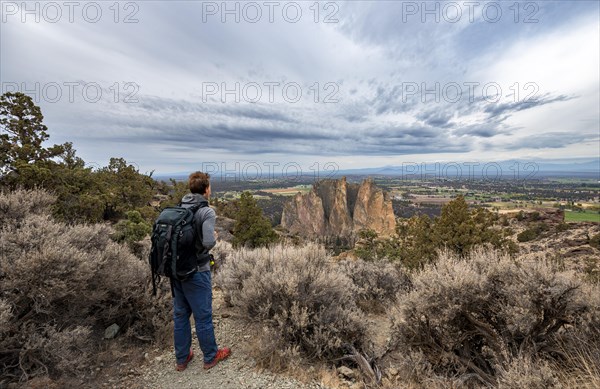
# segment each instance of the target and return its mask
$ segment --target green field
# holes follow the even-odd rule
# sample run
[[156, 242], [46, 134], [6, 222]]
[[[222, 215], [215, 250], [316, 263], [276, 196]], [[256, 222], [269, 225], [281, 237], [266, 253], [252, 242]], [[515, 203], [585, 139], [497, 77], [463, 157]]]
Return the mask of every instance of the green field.
[[600, 223], [600, 215], [597, 211], [595, 212], [589, 211], [583, 212], [565, 211], [565, 222], [577, 222], [588, 221]]

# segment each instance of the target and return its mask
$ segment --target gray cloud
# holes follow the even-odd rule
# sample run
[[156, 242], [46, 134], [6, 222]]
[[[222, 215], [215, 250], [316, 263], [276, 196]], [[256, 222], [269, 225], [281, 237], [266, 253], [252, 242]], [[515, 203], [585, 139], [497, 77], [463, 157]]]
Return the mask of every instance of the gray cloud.
[[543, 96], [535, 96], [529, 99], [515, 102], [496, 104], [490, 104], [485, 107], [484, 112], [488, 113], [490, 118], [493, 118], [502, 115], [509, 115], [510, 113], [517, 112], [548, 104], [555, 102], [561, 102], [570, 100], [576, 98], [563, 95], [555, 97], [551, 97], [547, 94]]
[[[198, 150], [218, 150], [243, 155], [270, 153], [299, 153], [330, 155], [391, 155], [415, 153], [436, 153], [441, 149], [450, 152], [466, 152], [472, 147], [468, 140], [455, 138], [449, 129], [430, 125], [383, 124], [375, 126], [367, 118], [368, 106], [359, 104], [353, 109], [342, 104], [333, 106], [338, 113], [331, 117], [331, 108], [327, 109], [328, 118], [320, 117], [323, 113], [317, 109], [312, 112], [304, 107], [291, 105], [277, 106], [244, 104], [228, 105], [209, 103], [194, 103], [189, 101], [140, 96], [144, 103], [130, 106], [125, 109], [112, 111], [110, 115], [103, 114], [109, 107], [95, 106], [86, 119], [89, 123], [87, 137], [93, 139], [167, 150], [169, 145], [175, 146], [179, 149]], [[353, 111], [360, 120], [352, 120]]]
[[[30, 83], [80, 80], [101, 83], [108, 98], [113, 82], [134, 81], [140, 85], [139, 104], [116, 104], [107, 98], [98, 103], [40, 103], [54, 142], [73, 140], [77, 149], [95, 156], [135, 155], [141, 165], [171, 165], [196, 158], [214, 151], [236, 158], [264, 154], [276, 154], [286, 157], [309, 155], [346, 156], [369, 162], [361, 157], [426, 154], [515, 151], [524, 148], [559, 148], [588, 141], [590, 132], [598, 128], [597, 110], [574, 109], [572, 104], [558, 104], [577, 97], [581, 107], [590, 107], [597, 101], [597, 90], [587, 94], [569, 89], [550, 90], [525, 101], [507, 101], [508, 96], [493, 104], [479, 94], [471, 102], [464, 98], [456, 102], [422, 98], [421, 94], [406, 96], [403, 83], [491, 82], [496, 75], [484, 70], [505, 58], [505, 50], [518, 43], [524, 47], [536, 37], [567, 32], [599, 7], [597, 2], [540, 3], [540, 23], [516, 24], [509, 9], [500, 23], [484, 23], [480, 17], [473, 23], [421, 23], [419, 15], [404, 23], [401, 2], [379, 2], [355, 1], [339, 3], [338, 24], [313, 23], [310, 3], [303, 3], [306, 19], [298, 23], [221, 23], [219, 16], [201, 24], [201, 2], [140, 2], [140, 24], [116, 24], [109, 18], [100, 23], [42, 23], [30, 29], [14, 21], [2, 25], [0, 79]], [[265, 82], [298, 82], [305, 92], [300, 103], [222, 103], [214, 96], [205, 103], [199, 93], [204, 83]], [[522, 124], [517, 113], [544, 106], [554, 103], [565, 110], [562, 120], [548, 134], [534, 135], [543, 125]], [[322, 100], [328, 93], [322, 86], [335, 81], [340, 102], [325, 104]], [[315, 104], [312, 86], [319, 84], [320, 101]], [[541, 58], [535, 68], [552, 66]], [[597, 75], [583, 75], [597, 82]], [[545, 124], [543, 114], [536, 121]], [[415, 2], [420, 8], [428, 2]]]
[[423, 121], [427, 124], [434, 127], [446, 128], [452, 126], [451, 120], [453, 116], [453, 112], [447, 111], [445, 112], [441, 110], [435, 111], [425, 111], [417, 114], [416, 118]]
[[511, 132], [509, 129], [503, 128], [501, 124], [496, 122], [491, 122], [489, 123], [480, 123], [482, 124], [464, 126], [453, 130], [453, 134], [460, 136], [468, 136], [484, 138], [491, 138], [498, 135], [508, 134]]
[[558, 149], [570, 145], [588, 141], [598, 140], [598, 134], [588, 133], [556, 132], [552, 132], [535, 135], [531, 135], [511, 140], [505, 143], [499, 144], [497, 143], [493, 145], [487, 143], [487, 146], [494, 149], [515, 150], [526, 148], [538, 149], [551, 148]]

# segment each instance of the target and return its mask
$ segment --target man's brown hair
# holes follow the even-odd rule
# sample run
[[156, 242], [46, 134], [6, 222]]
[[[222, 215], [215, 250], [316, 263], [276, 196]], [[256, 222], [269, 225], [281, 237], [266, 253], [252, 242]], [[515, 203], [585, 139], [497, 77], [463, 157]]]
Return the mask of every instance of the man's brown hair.
[[188, 185], [191, 192], [194, 193], [205, 194], [207, 189], [210, 184], [209, 180], [210, 176], [208, 173], [204, 173], [199, 171], [193, 173], [189, 175]]

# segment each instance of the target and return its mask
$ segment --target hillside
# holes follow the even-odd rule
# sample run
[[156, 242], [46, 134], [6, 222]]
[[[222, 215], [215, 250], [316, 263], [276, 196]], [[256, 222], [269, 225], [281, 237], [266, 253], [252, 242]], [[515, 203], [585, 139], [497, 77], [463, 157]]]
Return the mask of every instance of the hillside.
[[[160, 388], [217, 386], [224, 388], [391, 388], [450, 387], [469, 381], [469, 386], [549, 388], [553, 386], [595, 388], [600, 380], [599, 364], [600, 292], [598, 288], [599, 232], [597, 223], [562, 223], [559, 211], [520, 213], [499, 218], [484, 210], [469, 210], [461, 197], [444, 206], [439, 221], [415, 226], [432, 229], [424, 237], [444, 236], [446, 248], [426, 260], [435, 246], [415, 246], [413, 268], [386, 245], [381, 258], [364, 243], [358, 248], [368, 250], [367, 260], [336, 257], [322, 245], [308, 241], [301, 243], [280, 242], [265, 248], [235, 248], [221, 239], [215, 249], [214, 288], [214, 318], [219, 344], [234, 348], [233, 357], [208, 373], [200, 369], [199, 358], [182, 374], [175, 372], [172, 351], [172, 327], [169, 285], [163, 281], [157, 298], [152, 298], [146, 261], [147, 243], [131, 246], [111, 240], [115, 232], [110, 225], [69, 225], [51, 218], [51, 205], [56, 198], [41, 191], [2, 192], [0, 203], [5, 228], [0, 231], [2, 282], [0, 305], [2, 362], [7, 368], [2, 387], [105, 387]], [[502, 236], [518, 245], [518, 251], [510, 255], [472, 238], [477, 237], [499, 243]], [[481, 235], [444, 235], [465, 228], [480, 230]], [[372, 243], [381, 238], [368, 235]], [[464, 248], [463, 255], [452, 251]], [[218, 228], [228, 229], [226, 222]]]

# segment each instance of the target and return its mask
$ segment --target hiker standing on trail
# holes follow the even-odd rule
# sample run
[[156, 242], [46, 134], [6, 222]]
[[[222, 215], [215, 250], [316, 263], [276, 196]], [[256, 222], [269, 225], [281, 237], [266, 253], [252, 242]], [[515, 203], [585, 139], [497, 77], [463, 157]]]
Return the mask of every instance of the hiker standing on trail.
[[215, 339], [212, 314], [212, 290], [209, 251], [215, 246], [217, 235], [214, 229], [216, 217], [215, 211], [207, 205], [211, 190], [208, 173], [196, 172], [189, 176], [188, 185], [191, 193], [184, 196], [181, 201], [181, 207], [188, 208], [203, 203], [195, 213], [193, 221], [196, 238], [196, 250], [198, 261], [197, 271], [189, 279], [182, 281], [170, 278], [173, 292], [174, 342], [177, 363], [176, 371], [184, 371], [193, 357], [190, 316], [193, 312], [198, 341], [204, 357], [204, 369], [209, 369], [213, 367], [219, 362], [229, 357], [231, 350], [227, 347], [219, 349]]

